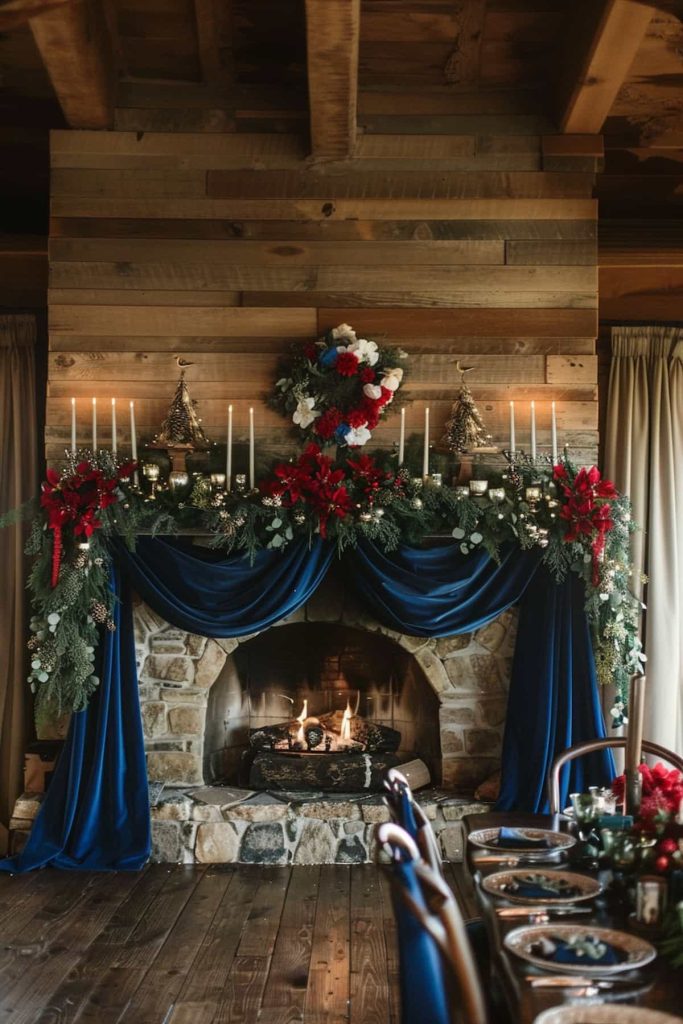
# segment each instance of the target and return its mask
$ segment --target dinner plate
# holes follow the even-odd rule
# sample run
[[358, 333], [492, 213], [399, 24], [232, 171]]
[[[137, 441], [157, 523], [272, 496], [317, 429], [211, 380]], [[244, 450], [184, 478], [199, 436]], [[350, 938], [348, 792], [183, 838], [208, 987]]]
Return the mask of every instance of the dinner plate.
[[621, 1004], [587, 1004], [561, 1005], [546, 1010], [535, 1018], [534, 1024], [680, 1024], [681, 1018], [673, 1015], [639, 1006], [628, 1006]]
[[[556, 852], [566, 850], [575, 845], [576, 838], [568, 834], [545, 829], [523, 828], [515, 828], [515, 832], [523, 839], [530, 839], [529, 846], [500, 846], [498, 840], [500, 828], [489, 828], [472, 831], [468, 836], [469, 841], [475, 846], [485, 849], [507, 854], [512, 857], [516, 855], [533, 856], [540, 858], [546, 857]], [[545, 839], [548, 843], [548, 847], [539, 847], [538, 842]]]
[[[583, 924], [560, 924], [552, 923], [524, 926], [508, 933], [504, 938], [504, 944], [508, 950], [527, 962], [535, 966], [558, 973], [578, 974], [588, 976], [603, 976], [639, 968], [651, 962], [657, 955], [656, 950], [649, 942], [631, 933]], [[573, 944], [582, 939], [591, 940], [610, 945], [623, 957], [617, 964], [596, 963], [588, 956], [582, 956], [578, 962], [568, 963], [555, 960], [549, 955], [544, 955], [540, 947], [544, 943], [554, 944], [557, 940]]]
[[[522, 868], [497, 872], [486, 876], [481, 883], [484, 890], [490, 894], [513, 902], [526, 904], [536, 902], [543, 905], [563, 905], [591, 899], [600, 893], [602, 886], [596, 879], [582, 874], [566, 871], [544, 871], [541, 867], [537, 869]], [[515, 887], [521, 885], [536, 885], [556, 890], [556, 895], [532, 895], [516, 892]]]

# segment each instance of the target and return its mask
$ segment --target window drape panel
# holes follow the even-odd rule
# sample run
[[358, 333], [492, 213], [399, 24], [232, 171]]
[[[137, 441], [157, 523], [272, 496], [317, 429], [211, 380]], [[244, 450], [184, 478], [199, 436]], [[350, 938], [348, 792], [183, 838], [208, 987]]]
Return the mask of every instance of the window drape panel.
[[[605, 471], [621, 491], [628, 493], [633, 504], [633, 514], [641, 529], [631, 540], [636, 573], [645, 572], [649, 580], [645, 592], [644, 644], [647, 656], [647, 678], [645, 736], [673, 750], [683, 749], [683, 329], [656, 326], [613, 327], [607, 417]], [[633, 588], [641, 595], [643, 588], [636, 574]]]
[[[333, 546], [319, 540], [309, 548], [305, 540], [290, 544], [284, 552], [261, 551], [252, 564], [242, 556], [197, 549], [184, 542], [141, 537], [135, 553], [120, 543], [115, 544], [113, 582], [119, 592], [118, 573], [125, 577], [116, 611], [120, 628], [104, 635], [100, 689], [86, 711], [74, 716], [62, 756], [24, 852], [13, 861], [0, 862], [0, 870], [25, 870], [50, 861], [60, 867], [109, 869], [141, 866], [149, 846], [149, 817], [143, 741], [138, 700], [130, 586], [171, 624], [187, 631], [217, 637], [243, 636], [262, 630], [286, 617], [307, 601], [323, 578], [334, 554]], [[455, 544], [429, 550], [402, 549], [388, 556], [367, 542], [343, 558], [349, 580], [383, 621], [401, 631], [426, 636], [444, 636], [474, 630], [513, 604], [520, 603], [520, 625], [513, 667], [504, 747], [502, 807], [533, 811], [545, 809], [544, 782], [553, 757], [571, 743], [604, 735], [581, 585], [574, 577], [556, 586], [535, 553], [507, 549], [498, 565], [482, 551], [465, 558]], [[595, 755], [589, 773], [593, 784], [608, 783], [613, 774], [610, 755]], [[563, 779], [563, 793], [580, 784], [587, 766], [574, 763]]]
[[[22, 790], [23, 759], [29, 723], [26, 677], [25, 646], [27, 633], [26, 562], [23, 552], [26, 538], [26, 527], [18, 525], [0, 531], [0, 850], [15, 800]], [[26, 502], [37, 492], [37, 457], [35, 346], [36, 342], [36, 324], [33, 316], [0, 315], [0, 512], [5, 512]]]

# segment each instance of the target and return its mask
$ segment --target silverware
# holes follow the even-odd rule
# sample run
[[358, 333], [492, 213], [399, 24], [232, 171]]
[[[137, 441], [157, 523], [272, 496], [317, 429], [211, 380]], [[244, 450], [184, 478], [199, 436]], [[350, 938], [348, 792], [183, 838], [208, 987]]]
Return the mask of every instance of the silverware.
[[593, 909], [588, 907], [550, 906], [540, 905], [538, 906], [526, 906], [504, 907], [496, 908], [496, 914], [503, 918], [511, 918], [543, 915], [547, 917], [552, 916], [568, 916], [578, 914], [589, 914], [593, 913]]
[[599, 989], [608, 990], [618, 987], [634, 987], [636, 983], [622, 979], [611, 979], [589, 978], [577, 975], [527, 975], [525, 979], [533, 988], [583, 988], [589, 986], [593, 986]]

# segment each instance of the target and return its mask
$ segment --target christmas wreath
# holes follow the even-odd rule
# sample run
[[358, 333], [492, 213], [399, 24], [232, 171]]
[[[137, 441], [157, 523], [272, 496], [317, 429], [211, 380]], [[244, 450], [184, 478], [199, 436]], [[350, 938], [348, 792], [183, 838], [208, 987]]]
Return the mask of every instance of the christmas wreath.
[[400, 350], [380, 348], [374, 341], [359, 337], [349, 324], [342, 324], [327, 332], [323, 339], [296, 348], [293, 355], [279, 366], [280, 376], [275, 385], [276, 390], [268, 404], [289, 418], [305, 439], [322, 445], [335, 444], [340, 446], [359, 447], [367, 443], [379, 421], [384, 417], [404, 379], [406, 354]]

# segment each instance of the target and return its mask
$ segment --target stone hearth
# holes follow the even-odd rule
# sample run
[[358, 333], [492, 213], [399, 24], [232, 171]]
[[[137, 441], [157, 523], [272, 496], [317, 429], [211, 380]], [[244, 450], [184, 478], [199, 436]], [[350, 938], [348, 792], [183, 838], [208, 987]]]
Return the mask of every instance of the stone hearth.
[[[331, 574], [307, 604], [272, 629], [295, 623], [337, 624], [384, 638], [412, 657], [416, 671], [428, 684], [426, 708], [436, 696], [430, 715], [438, 715], [438, 751], [432, 751], [432, 783], [466, 797], [499, 766], [511, 663], [516, 631], [516, 613], [510, 610], [477, 632], [436, 640], [399, 634], [374, 620], [352, 594], [345, 593], [340, 581]], [[233, 655], [257, 635], [232, 639], [207, 639], [172, 628], [142, 602], [135, 607], [135, 628], [141, 705], [150, 780], [185, 789], [224, 780], [237, 784], [237, 776], [218, 769], [212, 723], [206, 721], [214, 684], [235, 688], [240, 685]], [[412, 736], [416, 757], [421, 754], [418, 734]], [[410, 728], [408, 722], [397, 725], [403, 731]], [[247, 710], [243, 708], [240, 713], [246, 723]]]

